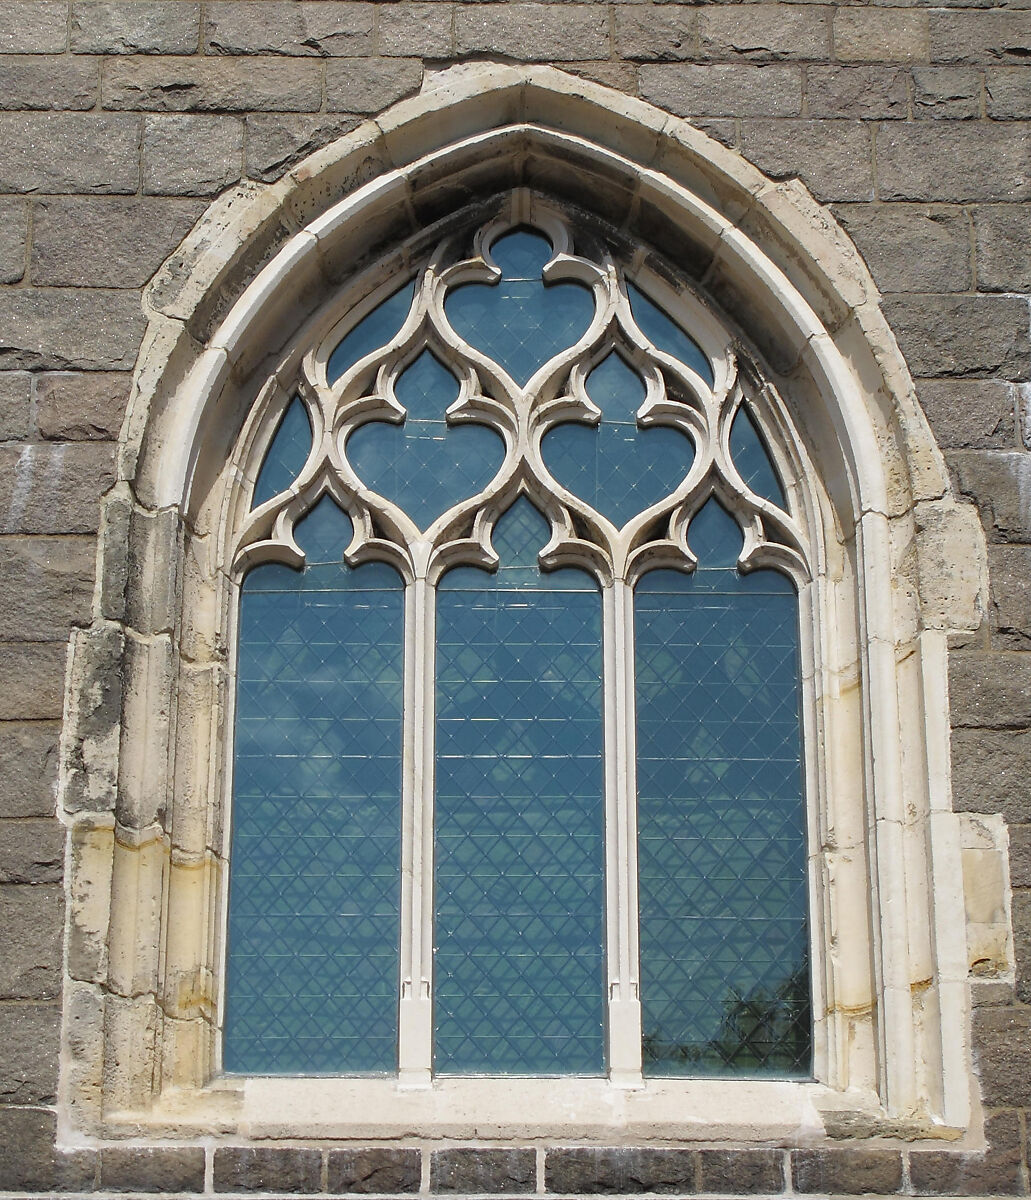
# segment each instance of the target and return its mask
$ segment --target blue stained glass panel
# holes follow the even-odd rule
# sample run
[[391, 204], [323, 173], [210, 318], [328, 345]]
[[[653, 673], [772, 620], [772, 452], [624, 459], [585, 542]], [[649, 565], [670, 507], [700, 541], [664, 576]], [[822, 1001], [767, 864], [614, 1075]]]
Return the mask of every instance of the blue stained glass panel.
[[351, 522], [325, 497], [295, 531], [309, 561], [301, 573], [280, 565], [258, 566], [246, 576], [241, 590], [225, 1020], [223, 1055], [226, 1071], [256, 1074], [381, 1073], [396, 1070], [399, 933], [401, 718], [403, 673], [402, 586], [398, 575], [383, 563], [349, 569], [340, 558], [351, 537]]
[[305, 463], [312, 445], [312, 431], [307, 411], [299, 397], [295, 396], [287, 406], [260, 468], [252, 501], [252, 507], [257, 507], [289, 488]]
[[551, 474], [569, 490], [619, 526], [671, 493], [686, 477], [694, 455], [691, 440], [676, 429], [660, 426], [638, 427], [637, 413], [646, 396], [644, 381], [617, 354], [612, 353], [589, 374], [586, 384], [587, 393], [603, 414], [600, 423], [594, 427], [574, 422], [562, 423], [548, 432], [542, 441], [542, 454]]
[[600, 597], [592, 579], [575, 569], [542, 574], [536, 556], [550, 536], [546, 521], [522, 498], [498, 522], [493, 539], [502, 567], [493, 577], [473, 568], [456, 569], [444, 577], [438, 589], [437, 642], [437, 738], [435, 872], [435, 1070], [443, 1074], [601, 1074], [603, 1070], [603, 820]]
[[786, 510], [787, 506], [781, 483], [753, 419], [745, 404], [741, 403], [731, 425], [730, 446], [732, 460], [742, 478], [755, 493]]
[[495, 285], [470, 283], [450, 290], [444, 303], [448, 321], [461, 338], [499, 363], [517, 383], [524, 383], [547, 361], [572, 345], [586, 332], [595, 311], [592, 293], [582, 285], [570, 283], [545, 285], [541, 271], [553, 254], [548, 240], [526, 229], [518, 229], [499, 238], [491, 247], [491, 254], [504, 277]]
[[407, 411], [403, 426], [376, 420], [357, 428], [347, 440], [347, 456], [359, 477], [373, 490], [398, 504], [423, 530], [452, 505], [484, 489], [500, 467], [504, 457], [504, 443], [499, 434], [480, 424], [448, 425], [445, 409], [459, 396], [458, 380], [426, 350], [402, 373], [395, 387], [395, 396]]
[[686, 333], [657, 305], [633, 284], [627, 283], [627, 290], [633, 316], [639, 328], [656, 348], [687, 365], [712, 387], [714, 381], [714, 375], [711, 364], [697, 343]]
[[368, 354], [385, 346], [393, 340], [402, 327], [410, 309], [414, 294], [416, 281], [412, 280], [375, 307], [350, 330], [332, 352], [327, 363], [327, 379], [331, 385], [344, 375], [349, 369]]

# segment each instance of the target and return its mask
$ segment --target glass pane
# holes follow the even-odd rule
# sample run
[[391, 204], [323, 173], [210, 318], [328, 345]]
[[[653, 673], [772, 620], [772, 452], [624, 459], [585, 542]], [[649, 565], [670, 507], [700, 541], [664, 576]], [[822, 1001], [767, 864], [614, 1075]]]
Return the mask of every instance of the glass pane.
[[687, 476], [693, 457], [693, 445], [687, 436], [670, 427], [638, 427], [636, 415], [646, 396], [644, 381], [614, 352], [590, 373], [586, 386], [589, 397], [602, 411], [601, 423], [594, 427], [572, 422], [562, 424], [545, 434], [541, 450], [550, 472], [563, 486], [621, 527], [634, 516], [671, 493]]
[[303, 573], [272, 564], [252, 570], [241, 591], [224, 1053], [225, 1070], [258, 1074], [388, 1072], [396, 1069], [399, 915], [403, 589], [397, 574], [383, 563], [350, 569], [340, 559], [351, 537], [350, 521], [327, 497], [298, 525], [296, 537], [310, 559]]
[[312, 431], [307, 411], [299, 397], [295, 396], [288, 404], [259, 471], [251, 507], [257, 507], [289, 488], [305, 463], [312, 445]]
[[746, 406], [743, 402], [735, 415], [731, 429], [730, 442], [731, 457], [739, 473], [751, 489], [758, 495], [786, 510], [787, 506], [781, 484], [752, 417]]
[[395, 387], [396, 397], [408, 412], [403, 426], [377, 420], [357, 428], [347, 441], [347, 455], [358, 476], [373, 490], [398, 504], [423, 530], [454, 504], [484, 489], [496, 473], [504, 458], [504, 441], [492, 430], [480, 424], [448, 425], [444, 412], [460, 393], [457, 379], [426, 350], [403, 372]]
[[628, 282], [627, 290], [633, 316], [639, 328], [656, 348], [687, 365], [712, 387], [714, 381], [714, 374], [710, 363], [700, 347], [659, 307], [638, 288]]
[[772, 570], [740, 575], [732, 565], [741, 549], [741, 534], [728, 515], [712, 501], [692, 523], [688, 537], [702, 564], [693, 575], [658, 570], [643, 577], [635, 594], [640, 922], [644, 1068], [650, 1076], [711, 1075], [806, 1077], [811, 1073], [811, 1023], [809, 993], [804, 802], [802, 798], [797, 597], [789, 580]]
[[444, 1074], [601, 1074], [603, 1070], [603, 818], [600, 600], [595, 582], [575, 569], [542, 574], [536, 556], [549, 537], [548, 525], [527, 500], [519, 500], [498, 523], [493, 540], [503, 564], [495, 576], [468, 567], [448, 573], [438, 589], [437, 682], [435, 1069]]
[[469, 284], [450, 290], [445, 302], [447, 319], [460, 337], [499, 363], [518, 383], [525, 383], [539, 367], [583, 336], [594, 314], [593, 294], [582, 285], [568, 283], [545, 286], [541, 271], [553, 253], [547, 239], [521, 228], [496, 240], [490, 252], [504, 276], [497, 285]]
[[390, 343], [400, 330], [409, 312], [414, 295], [415, 281], [413, 280], [378, 305], [351, 329], [332, 352], [327, 363], [327, 380], [332, 385], [366, 355]]

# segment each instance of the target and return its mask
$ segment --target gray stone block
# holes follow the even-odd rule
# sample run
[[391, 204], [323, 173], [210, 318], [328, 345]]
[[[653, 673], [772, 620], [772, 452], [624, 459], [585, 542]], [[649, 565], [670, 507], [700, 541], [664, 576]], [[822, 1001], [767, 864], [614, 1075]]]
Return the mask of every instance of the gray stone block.
[[273, 181], [310, 154], [356, 127], [360, 118], [347, 116], [315, 116], [284, 114], [255, 114], [246, 119], [246, 172], [249, 177], [266, 182]]
[[807, 115], [818, 118], [905, 119], [908, 115], [908, 73], [904, 68], [875, 65], [840, 66], [815, 64], [808, 68], [806, 75], [806, 93]]
[[16, 885], [0, 885], [0, 999], [49, 1000], [60, 995], [64, 913], [64, 892], [58, 884]]
[[197, 49], [199, 40], [200, 4], [184, 0], [73, 0], [70, 17], [70, 48], [74, 53], [106, 54], [160, 53], [165, 54], [191, 53]]
[[1031, 824], [1013, 824], [1008, 824], [1010, 881], [1013, 888], [1031, 889]]
[[610, 57], [609, 14], [605, 6], [580, 3], [547, 5], [518, 3], [492, 4], [460, 4], [455, 10], [455, 48], [457, 54], [480, 53], [509, 55], [523, 61], [571, 61]]
[[991, 546], [989, 550], [989, 568], [991, 584], [991, 618], [993, 647], [1020, 650], [1031, 650], [1031, 546]]
[[348, 58], [334, 60], [326, 63], [326, 106], [328, 110], [361, 113], [375, 113], [406, 95], [418, 91], [423, 79], [423, 69], [419, 60], [403, 58]]
[[210, 53], [232, 55], [270, 54], [315, 56], [368, 54], [372, 49], [374, 19], [372, 6], [352, 0], [319, 0], [315, 2], [295, 3], [290, 0], [264, 0], [259, 5], [244, 0], [217, 0], [206, 5], [203, 35], [204, 49]]
[[110, 372], [69, 373], [45, 374], [36, 377], [35, 400], [37, 429], [43, 438], [55, 440], [105, 440], [118, 438], [131, 387], [131, 377], [128, 373]]
[[63, 876], [65, 836], [63, 827], [53, 819], [31, 818], [19, 820], [0, 820], [0, 884], [31, 884], [61, 882]]
[[0, 643], [0, 678], [4, 679], [4, 688], [0, 690], [0, 721], [34, 721], [60, 718], [62, 714], [65, 664], [67, 650], [66, 643]]
[[20, 199], [0, 200], [0, 283], [12, 283], [20, 281], [25, 274], [28, 224], [28, 207], [26, 202]]
[[[217, 194], [241, 178], [243, 163], [244, 125], [239, 118], [224, 116], [167, 115], [149, 117], [145, 120], [143, 139], [143, 189], [146, 194], [182, 196], [207, 196]], [[169, 250], [185, 235], [187, 227]], [[199, 215], [199, 209], [190, 211]]]
[[31, 432], [31, 386], [32, 376], [23, 372], [2, 372], [0, 376], [0, 441], [16, 440], [29, 436]]
[[61, 53], [67, 48], [68, 34], [67, 0], [5, 0], [3, 8], [3, 19], [0, 23], [0, 54], [37, 53]]
[[1024, 730], [1031, 726], [1031, 656], [1011, 653], [953, 652], [950, 656], [950, 704], [953, 727], [970, 727]]
[[[38, 201], [34, 207], [30, 276], [33, 283], [42, 286], [141, 288], [184, 237], [203, 210], [203, 204], [193, 201], [99, 198], [60, 198]], [[145, 133], [145, 180], [147, 168], [147, 137]]]
[[1012, 894], [1011, 915], [1016, 973], [1016, 999], [1026, 1005], [1031, 1001], [1031, 891], [1024, 889], [1015, 889]]
[[925, 61], [928, 56], [928, 20], [925, 12], [908, 8], [880, 8], [863, 6], [847, 7], [843, 6], [835, 9], [833, 16], [833, 44], [836, 57], [844, 61], [868, 61], [872, 62]]
[[785, 1188], [783, 1154], [773, 1149], [703, 1149], [698, 1152], [700, 1170], [699, 1191], [743, 1195], [780, 1193]]
[[88, 624], [92, 600], [96, 553], [96, 542], [92, 537], [0, 537], [0, 609], [5, 614], [0, 638], [11, 641], [58, 641], [67, 638], [70, 626]]
[[649, 61], [656, 62], [688, 60], [699, 57], [697, 9], [678, 5], [654, 6], [621, 6], [616, 8], [616, 45], [620, 57], [636, 61]]
[[4, 1047], [4, 1069], [0, 1076], [0, 1102], [23, 1105], [53, 1103], [56, 1097], [61, 1011], [59, 1005], [20, 1002], [0, 1003], [0, 1042]]
[[377, 1147], [364, 1149], [330, 1150], [327, 1162], [327, 1190], [334, 1193], [397, 1194], [419, 1192], [421, 1177], [421, 1153], [418, 1149]]
[[937, 441], [942, 448], [999, 449], [1012, 448], [1015, 444], [1014, 386], [998, 380], [936, 379], [919, 379], [917, 383], [917, 394]]
[[54, 1112], [42, 1109], [0, 1107], [0, 1191], [55, 1192], [79, 1192], [92, 1190], [96, 1172], [96, 1155], [92, 1150], [58, 1151], [55, 1147], [56, 1133]]
[[262, 111], [317, 111], [323, 102], [320, 64], [313, 62], [298, 62], [275, 59], [227, 59], [223, 58], [149, 57], [112, 60], [106, 67], [104, 85], [104, 106], [115, 110], [235, 112]]
[[1028, 335], [1028, 304], [1025, 299], [1007, 296], [895, 295], [885, 297], [884, 312], [895, 334], [911, 372], [918, 376], [999, 376], [1012, 380], [1026, 380], [1031, 374], [1031, 346]]
[[456, 1148], [432, 1152], [430, 1167], [430, 1192], [447, 1193], [498, 1194], [529, 1193], [536, 1191], [536, 1152], [532, 1149], [495, 1149]]
[[1031, 730], [998, 730], [975, 728], [956, 728], [952, 734], [952, 789], [954, 810], [981, 813], [1001, 813], [1008, 822], [1031, 822], [1031, 796], [1026, 783], [1031, 776]]
[[801, 120], [786, 122], [763, 120], [742, 120], [741, 125], [741, 151], [764, 172], [777, 178], [798, 177], [820, 201], [855, 201], [873, 199], [873, 171], [870, 127], [864, 122], [846, 121]]
[[697, 1189], [698, 1152], [684, 1149], [606, 1148], [548, 1148], [545, 1161], [545, 1187], [548, 1192], [576, 1195], [632, 1193], [637, 1194], [693, 1194]]
[[0, 58], [0, 109], [48, 110], [53, 109], [85, 110], [94, 106], [99, 93], [100, 68], [96, 61], [27, 55]]
[[308, 1193], [320, 1191], [321, 1179], [321, 1152], [316, 1149], [220, 1146], [214, 1150], [214, 1187], [216, 1191], [245, 1192], [266, 1192], [270, 1191]]
[[979, 1069], [984, 1104], [992, 1107], [1028, 1106], [1031, 1102], [1031, 1009], [1012, 1007], [985, 1007], [974, 1012], [973, 1039], [976, 1065]]
[[134, 365], [144, 327], [140, 298], [137, 294], [96, 289], [17, 289], [0, 293], [0, 327], [5, 331], [0, 348], [0, 365], [3, 369], [86, 370], [128, 370]]
[[115, 477], [114, 448], [110, 443], [33, 444], [20, 450], [0, 445], [0, 533], [92, 533], [99, 527], [99, 499], [112, 485]]
[[61, 113], [41, 114], [1, 113], [0, 118], [0, 192], [119, 194], [134, 193], [138, 188], [140, 123], [137, 117], [118, 114], [79, 114]]
[[909, 122], [885, 124], [877, 129], [877, 192], [881, 200], [904, 200], [954, 202], [1023, 200], [1031, 198], [1031, 144], [1026, 126], [1000, 126], [985, 122]]
[[642, 98], [682, 116], [796, 116], [801, 112], [802, 88], [800, 67], [788, 64], [752, 65], [671, 65], [644, 65], [640, 71], [640, 93]]
[[1031, 239], [1028, 235], [1029, 214], [1026, 207], [1014, 205], [984, 205], [974, 211], [978, 285], [981, 291], [1031, 291]]
[[792, 1180], [795, 1190], [805, 1194], [817, 1193], [862, 1194], [892, 1194], [902, 1187], [902, 1165], [900, 1153], [896, 1151], [858, 1148], [825, 1148], [793, 1151], [791, 1157]]
[[985, 1121], [985, 1133], [989, 1144], [985, 1153], [975, 1154], [952, 1151], [913, 1151], [910, 1155], [910, 1178], [913, 1189], [918, 1195], [989, 1196], [1022, 1194], [1020, 1121], [1017, 1112], [1002, 1112]]
[[835, 213], [862, 253], [881, 292], [944, 292], [969, 290], [971, 278], [970, 226], [963, 209], [895, 204], [874, 206], [858, 205], [837, 206]]
[[1031, 67], [1011, 67], [986, 70], [985, 87], [986, 109], [988, 116], [996, 120], [1017, 120], [1031, 117]]
[[754, 3], [746, 5], [711, 5], [700, 9], [698, 22], [699, 46], [702, 57], [717, 59], [745, 58], [751, 60], [823, 60], [830, 57], [830, 24], [826, 5], [796, 5], [773, 3]]
[[204, 1190], [205, 1156], [203, 1147], [173, 1147], [153, 1148], [128, 1147], [102, 1149], [100, 1165], [100, 1189], [118, 1192], [134, 1191], [151, 1192], [200, 1192]]
[[5, 721], [0, 724], [0, 818], [49, 816], [54, 813], [57, 772], [59, 726], [47, 721], [24, 723]]
[[982, 73], [969, 68], [924, 67], [913, 69], [914, 95], [914, 116], [919, 117], [958, 119], [971, 119], [981, 116], [982, 92]]
[[986, 451], [976, 452], [955, 451], [949, 454], [948, 458], [957, 490], [977, 504], [989, 541], [1031, 543], [1031, 512], [1026, 499], [1031, 491], [1031, 456], [1025, 452]]
[[454, 46], [451, 4], [431, 3], [393, 3], [379, 6], [377, 13], [375, 53], [388, 56], [415, 56], [434, 59], [442, 59], [452, 56]]
[[1022, 63], [1031, 52], [1031, 12], [978, 12], [938, 11], [930, 14], [929, 21], [930, 52], [932, 60], [943, 62], [1001, 63]]

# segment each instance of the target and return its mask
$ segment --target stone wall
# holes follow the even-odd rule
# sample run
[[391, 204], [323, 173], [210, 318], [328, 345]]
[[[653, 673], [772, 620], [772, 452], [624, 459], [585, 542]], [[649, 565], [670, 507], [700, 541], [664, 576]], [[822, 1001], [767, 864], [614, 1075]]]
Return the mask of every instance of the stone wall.
[[[1031, 354], [1027, 295], [1031, 280], [1031, 9], [983, 4], [659, 3], [490, 3], [255, 0], [251, 2], [2, 0], [0, 21], [0, 612], [0, 1192], [5, 1191], [547, 1192], [616, 1192], [1026, 1194], [1027, 1108], [1031, 1108], [1031, 560]], [[425, 71], [476, 58], [548, 62], [684, 115], [774, 178], [798, 177], [837, 217], [866, 257], [959, 493], [978, 508], [989, 543], [992, 600], [984, 628], [952, 650], [955, 808], [1003, 815], [1009, 824], [1018, 975], [1016, 993], [985, 984], [974, 1024], [990, 1148], [986, 1154], [856, 1143], [825, 1149], [377, 1149], [195, 1147], [54, 1151], [62, 942], [64, 834], [53, 813], [68, 634], [90, 620], [100, 499], [114, 480], [115, 445], [144, 326], [140, 290], [219, 192], [243, 179], [267, 181], [421, 84]]]

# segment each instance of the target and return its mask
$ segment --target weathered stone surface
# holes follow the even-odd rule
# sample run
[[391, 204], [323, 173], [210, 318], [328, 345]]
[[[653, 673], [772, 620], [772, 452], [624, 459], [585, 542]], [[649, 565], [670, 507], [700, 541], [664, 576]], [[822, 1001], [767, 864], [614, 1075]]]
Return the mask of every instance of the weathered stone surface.
[[890, 1194], [899, 1190], [902, 1182], [902, 1168], [901, 1155], [895, 1151], [859, 1148], [851, 1149], [817, 1149], [793, 1151], [791, 1157], [792, 1181], [796, 1190], [803, 1193]]
[[856, 6], [836, 8], [833, 19], [834, 54], [842, 60], [893, 62], [926, 60], [928, 56], [928, 19], [926, 13], [903, 8], [873, 8]]
[[326, 107], [331, 111], [366, 113], [378, 112], [403, 96], [418, 91], [424, 74], [419, 60], [406, 58], [354, 59], [336, 59], [326, 64]]
[[918, 396], [939, 446], [943, 448], [1011, 448], [1015, 443], [1015, 415], [1013, 386], [998, 380], [922, 379], [917, 382]]
[[1031, 889], [1031, 824], [1012, 824], [1008, 824], [1010, 881], [1014, 888]]
[[71, 624], [85, 624], [89, 619], [93, 588], [96, 548], [94, 539], [86, 537], [0, 537], [0, 606], [5, 614], [0, 636], [4, 641], [58, 641], [66, 638]]
[[908, 74], [903, 67], [865, 66], [814, 65], [807, 70], [807, 112], [810, 117], [826, 118], [905, 119], [908, 114]]
[[54, 723], [43, 721], [25, 723], [7, 721], [0, 723], [0, 817], [8, 818], [49, 816], [54, 812], [57, 771], [59, 727]]
[[982, 77], [980, 72], [967, 68], [918, 68], [913, 71], [914, 93], [914, 116], [921, 117], [960, 119], [969, 119], [981, 116]]
[[329, 1151], [327, 1163], [327, 1190], [331, 1192], [394, 1194], [419, 1192], [421, 1177], [421, 1154], [418, 1149], [377, 1147], [365, 1149]]
[[203, 37], [205, 49], [210, 53], [233, 55], [275, 54], [316, 56], [337, 55], [358, 55], [371, 52], [374, 26], [372, 6], [352, 0], [318, 0], [299, 4], [281, 0], [265, 0], [258, 5], [242, 0], [217, 0], [206, 5]]
[[45, 374], [37, 377], [35, 390], [36, 420], [41, 437], [56, 440], [96, 440], [117, 439], [120, 430], [131, 386], [131, 376], [127, 373], [107, 372]]
[[1019, 1115], [1015, 1112], [1004, 1112], [985, 1120], [985, 1132], [990, 1146], [984, 1154], [965, 1154], [952, 1151], [913, 1151], [910, 1156], [910, 1177], [914, 1191], [919, 1195], [986, 1196], [1021, 1194], [1023, 1190], [1021, 1176], [1021, 1143]]
[[457, 1148], [432, 1152], [430, 1168], [430, 1188], [432, 1192], [494, 1194], [525, 1193], [535, 1191], [536, 1167], [536, 1154], [532, 1149], [489, 1149]]
[[27, 55], [0, 58], [0, 109], [21, 109], [38, 110], [59, 109], [82, 110], [92, 108], [98, 96], [100, 72], [97, 62]]
[[608, 13], [604, 6], [579, 3], [548, 5], [510, 3], [502, 4], [459, 4], [454, 12], [456, 53], [485, 53], [509, 55], [525, 61], [568, 61], [610, 57]]
[[47, 720], [61, 717], [66, 649], [65, 643], [36, 643], [27, 644], [11, 643], [0, 643], [0, 677], [6, 682], [0, 692], [0, 721], [26, 721]]
[[222, 58], [151, 57], [118, 59], [109, 63], [105, 71], [104, 98], [106, 107], [117, 110], [182, 111], [316, 111], [321, 107], [322, 93], [320, 66], [313, 62], [295, 62], [272, 59], [229, 60]]
[[990, 69], [986, 72], [985, 91], [987, 116], [997, 120], [1015, 120], [1031, 118], [1031, 68], [1024, 67]]
[[139, 180], [139, 149], [140, 126], [138, 118], [120, 114], [82, 114], [54, 113], [42, 114], [0, 113], [0, 191], [9, 192], [120, 194], [136, 192]]
[[702, 1149], [698, 1153], [700, 1170], [699, 1191], [740, 1195], [780, 1193], [784, 1187], [783, 1155], [778, 1151], [766, 1149], [741, 1150]]
[[980, 1073], [983, 1101], [989, 1106], [1010, 1107], [1031, 1105], [1031, 1008], [989, 1007], [976, 1010], [973, 1021], [975, 1061]]
[[1026, 208], [1015, 205], [987, 205], [976, 208], [974, 216], [976, 239], [977, 271], [979, 289], [988, 291], [1031, 291], [1031, 240], [1028, 236], [1028, 213]]
[[989, 563], [992, 603], [992, 643], [994, 647], [1021, 650], [1031, 649], [1031, 546], [994, 546], [989, 548]]
[[155, 53], [172, 54], [189, 53], [197, 49], [199, 37], [200, 5], [188, 0], [74, 0], [71, 7], [70, 32], [70, 47], [74, 53], [109, 54]]
[[863, 122], [802, 120], [787, 122], [764, 120], [748, 120], [741, 123], [741, 151], [762, 170], [776, 178], [799, 177], [820, 201], [870, 200], [873, 195], [873, 170], [869, 127]]
[[[143, 189], [145, 193], [160, 195], [191, 196], [214, 195], [240, 179], [242, 172], [244, 126], [240, 119], [226, 116], [169, 115], [149, 117], [145, 121], [143, 139]], [[193, 218], [169, 248], [178, 243], [193, 223]]]
[[28, 207], [25, 201], [18, 199], [0, 201], [0, 283], [11, 283], [19, 281], [25, 273], [28, 221]]
[[100, 198], [56, 198], [37, 202], [34, 207], [33, 238], [30, 265], [32, 283], [43, 286], [137, 288], [143, 285], [182, 239], [203, 211], [203, 204], [189, 200]]
[[34, 53], [60, 53], [67, 48], [67, 0], [4, 0], [3, 20], [0, 24], [0, 54]]
[[1024, 12], [940, 12], [931, 13], [929, 34], [931, 56], [934, 61], [1020, 63], [1031, 53], [1031, 14]]
[[63, 876], [64, 846], [64, 828], [52, 819], [0, 820], [0, 884], [30, 884], [60, 882]]
[[80, 443], [56, 445], [29, 445], [18, 448], [0, 446], [0, 533], [86, 533], [96, 531], [99, 521], [99, 500], [114, 481], [114, 448], [109, 444]]
[[0, 885], [0, 999], [50, 1000], [60, 994], [64, 912], [63, 889], [58, 885], [13, 885]]
[[797, 116], [801, 110], [802, 96], [801, 73], [797, 66], [786, 64], [756, 65], [671, 65], [644, 65], [640, 71], [640, 93], [643, 98], [682, 116]]
[[204, 1190], [205, 1157], [203, 1147], [169, 1147], [148, 1149], [128, 1148], [106, 1148], [101, 1152], [100, 1175], [100, 1188], [119, 1192], [130, 1191], [159, 1192], [199, 1192]]
[[1021, 200], [1031, 198], [1031, 142], [1025, 125], [994, 125], [983, 122], [944, 123], [902, 122], [882, 125], [877, 132], [877, 178], [879, 199], [952, 202]]
[[999, 653], [954, 652], [950, 657], [950, 691], [952, 726], [1006, 729], [1025, 729], [1031, 726], [1031, 656]]
[[969, 221], [962, 209], [892, 204], [888, 205], [841, 205], [834, 210], [868, 264], [881, 292], [944, 292], [969, 290], [971, 277]]
[[53, 1111], [29, 1108], [0, 1107], [0, 1191], [32, 1191], [76, 1192], [92, 1190], [96, 1168], [96, 1152], [84, 1150], [65, 1152], [55, 1150], [56, 1120]]
[[0, 326], [4, 331], [0, 352], [0, 368], [109, 370], [132, 368], [145, 327], [139, 297], [133, 293], [86, 289], [18, 289], [0, 293]]
[[578, 1195], [626, 1193], [694, 1193], [697, 1189], [698, 1152], [691, 1150], [637, 1149], [631, 1148], [561, 1148], [547, 1150], [545, 1162], [545, 1187], [548, 1192]]
[[621, 6], [616, 9], [616, 43], [620, 56], [637, 61], [679, 61], [698, 57], [698, 11], [690, 7], [677, 5], [657, 6]]
[[0, 1074], [0, 1101], [19, 1105], [53, 1103], [56, 1093], [61, 1011], [59, 1005], [20, 1002], [0, 1003], [0, 1042], [4, 1047], [4, 1070]]
[[274, 1191], [308, 1193], [320, 1190], [321, 1154], [315, 1149], [255, 1147], [223, 1147], [216, 1147], [214, 1158], [214, 1186], [216, 1191]]
[[2, 372], [0, 376], [0, 441], [15, 440], [28, 436], [31, 430], [31, 374], [20, 372]]
[[391, 56], [419, 56], [438, 59], [449, 57], [453, 52], [452, 13], [450, 5], [437, 3], [394, 3], [380, 6], [378, 10], [375, 49], [376, 54]]
[[956, 451], [948, 455], [958, 492], [976, 502], [989, 540], [1000, 542], [1031, 542], [1031, 510], [1026, 499], [1031, 491], [1031, 455], [1018, 451], [1014, 452], [994, 451], [968, 452]]
[[1031, 822], [1031, 796], [1026, 785], [1031, 772], [1031, 730], [998, 730], [975, 728], [956, 728], [952, 735], [952, 776], [953, 806], [956, 810], [984, 813], [1000, 812], [1008, 822]]
[[757, 3], [746, 5], [717, 5], [700, 8], [698, 28], [700, 53], [705, 57], [721, 59], [740, 57], [755, 60], [795, 59], [816, 60], [830, 58], [830, 26], [826, 6], [792, 5], [769, 3]]
[[315, 116], [284, 114], [257, 114], [246, 118], [246, 172], [249, 177], [268, 183], [278, 178], [287, 170], [316, 150], [355, 128], [359, 121], [359, 117], [341, 116]]
[[1028, 336], [1028, 302], [1022, 298], [997, 296], [896, 295], [885, 297], [884, 310], [912, 374], [919, 376], [1000, 376], [1013, 380], [1027, 379], [1031, 373], [1031, 347]]

